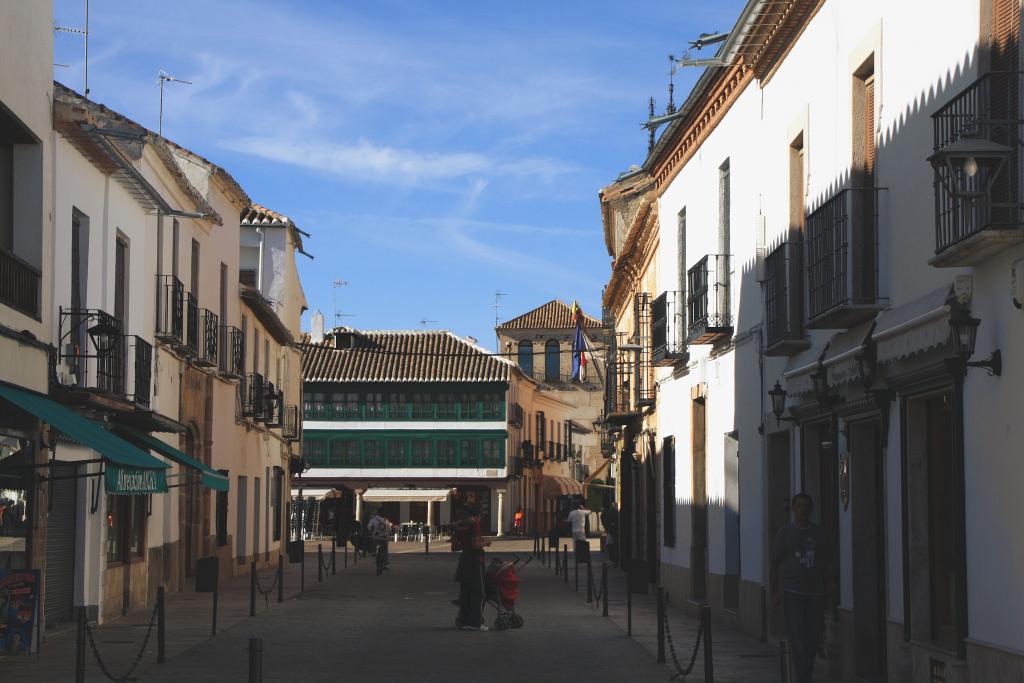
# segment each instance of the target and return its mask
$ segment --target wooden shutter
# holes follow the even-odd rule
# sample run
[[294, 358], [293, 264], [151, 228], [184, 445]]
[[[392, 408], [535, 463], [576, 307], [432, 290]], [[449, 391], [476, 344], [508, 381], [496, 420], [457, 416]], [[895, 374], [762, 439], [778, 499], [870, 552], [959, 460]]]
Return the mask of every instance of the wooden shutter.
[[876, 155], [875, 132], [875, 81], [872, 76], [864, 81], [864, 114], [863, 118], [864, 126], [863, 132], [864, 138], [864, 161], [865, 187], [872, 187]]

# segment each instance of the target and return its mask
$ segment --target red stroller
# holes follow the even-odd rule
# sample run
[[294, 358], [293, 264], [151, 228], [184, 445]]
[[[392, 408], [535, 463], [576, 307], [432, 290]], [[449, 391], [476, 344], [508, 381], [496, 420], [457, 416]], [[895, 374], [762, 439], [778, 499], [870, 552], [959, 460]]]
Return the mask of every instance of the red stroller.
[[486, 569], [484, 577], [485, 601], [497, 609], [497, 616], [494, 623], [495, 630], [517, 629], [523, 627], [523, 618], [515, 612], [515, 604], [518, 598], [520, 579], [517, 574], [517, 570], [525, 566], [533, 559], [528, 556], [525, 561], [516, 556], [514, 560], [493, 559]]

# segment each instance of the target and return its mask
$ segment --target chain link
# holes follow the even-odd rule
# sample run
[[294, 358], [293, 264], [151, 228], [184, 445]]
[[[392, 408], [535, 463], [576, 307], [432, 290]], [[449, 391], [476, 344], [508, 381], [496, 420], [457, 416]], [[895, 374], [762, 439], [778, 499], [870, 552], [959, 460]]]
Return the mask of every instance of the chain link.
[[157, 619], [159, 604], [158, 602], [154, 607], [148, 627], [140, 649], [134, 661], [129, 669], [123, 676], [117, 677], [110, 673], [103, 661], [94, 640], [92, 629], [86, 620], [85, 624], [89, 643], [97, 663], [101, 671], [107, 678], [116, 683], [121, 683], [137, 680], [131, 676], [139, 664], [142, 656], [145, 651], [154, 625]]
[[254, 571], [257, 591], [265, 598], [265, 606], [269, 609], [269, 596], [274, 590], [280, 578], [280, 572], [275, 570], [274, 575], [274, 580], [268, 589], [264, 591], [260, 582], [258, 573]]
[[603, 596], [604, 584], [604, 579], [606, 568], [602, 566], [602, 580], [598, 583], [597, 587], [592, 588], [593, 595], [595, 608], [598, 607]]
[[691, 658], [687, 667], [684, 670], [679, 663], [672, 636], [666, 608], [663, 614], [663, 619], [666, 636], [671, 656], [676, 673], [671, 676], [669, 680], [673, 680], [682, 677], [683, 679], [691, 673], [694, 667], [706, 626], [705, 621], [705, 614], [703, 610], [698, 628], [698, 633]]

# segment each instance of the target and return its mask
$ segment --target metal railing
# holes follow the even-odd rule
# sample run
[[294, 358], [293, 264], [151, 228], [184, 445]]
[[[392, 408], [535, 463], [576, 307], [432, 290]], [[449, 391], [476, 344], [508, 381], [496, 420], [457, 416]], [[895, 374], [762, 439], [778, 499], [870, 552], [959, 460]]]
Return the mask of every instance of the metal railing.
[[124, 379], [126, 359], [122, 321], [100, 309], [67, 309], [60, 307], [59, 312], [59, 358], [70, 366], [75, 387], [92, 389], [115, 396], [124, 396]]
[[185, 309], [186, 319], [186, 336], [185, 345], [188, 351], [198, 356], [200, 344], [200, 331], [199, 324], [200, 318], [198, 302], [194, 292], [188, 292], [186, 296], [186, 305]]
[[176, 277], [172, 275], [157, 275], [156, 335], [158, 339], [174, 343], [182, 343], [184, 330], [184, 287], [182, 282]]
[[505, 405], [503, 401], [477, 401], [468, 406], [460, 402], [451, 404], [437, 403], [382, 403], [378, 406], [364, 403], [351, 403], [333, 402], [329, 400], [319, 401], [305, 400], [303, 406], [303, 412], [305, 420], [372, 421], [423, 421], [444, 420], [461, 421], [484, 420], [505, 420]]
[[261, 421], [265, 419], [266, 403], [266, 383], [262, 375], [258, 373], [249, 373], [243, 377], [243, 381], [238, 386], [241, 393], [242, 411], [243, 415]]
[[221, 374], [230, 377], [242, 377], [244, 373], [244, 340], [241, 330], [234, 326], [225, 325], [221, 327], [222, 350], [219, 355], [219, 370]]
[[687, 271], [687, 303], [688, 337], [691, 343], [702, 343], [710, 337], [716, 337], [731, 333], [733, 323], [731, 311], [730, 282], [730, 256], [726, 254], [708, 254]]
[[125, 339], [129, 358], [133, 363], [132, 385], [126, 393], [126, 397], [133, 401], [136, 405], [145, 408], [149, 408], [151, 399], [153, 346], [144, 339], [136, 335], [127, 335]]
[[770, 347], [787, 340], [797, 340], [803, 338], [803, 242], [786, 242], [781, 244], [765, 258], [766, 322], [767, 331], [766, 344]]
[[805, 266], [807, 270], [807, 284], [808, 318], [812, 323], [838, 308], [861, 305], [878, 303], [877, 202], [878, 188], [848, 188], [840, 191], [806, 216]]
[[[941, 165], [935, 169], [936, 227], [936, 254], [984, 230], [1020, 229], [1024, 222], [1024, 205], [1020, 196], [1021, 160], [1020, 151], [1022, 122], [1019, 100], [1024, 80], [1024, 72], [988, 72], [968, 86], [932, 115], [934, 136], [933, 151], [938, 152], [961, 139], [968, 138], [995, 142], [1010, 148], [1009, 160], [994, 180], [990, 192], [984, 193], [979, 185], [986, 181], [982, 173], [969, 177], [962, 173], [956, 178], [951, 177], [952, 170]], [[977, 194], [971, 197], [953, 197], [943, 186], [954, 182]]]
[[686, 302], [685, 291], [666, 291], [652, 301], [651, 359], [654, 366], [670, 365], [676, 361], [688, 359], [686, 315]]
[[257, 285], [257, 269], [239, 269], [239, 283], [246, 286], [255, 288]]
[[31, 317], [39, 319], [40, 315], [40, 293], [41, 271], [14, 255], [0, 248], [0, 302]]
[[207, 309], [200, 309], [201, 329], [202, 333], [199, 345], [197, 364], [211, 366], [217, 366], [220, 337], [219, 315]]
[[264, 418], [268, 427], [281, 427], [283, 418], [284, 402], [283, 392], [275, 387], [274, 383], [267, 381], [265, 391], [265, 409]]
[[290, 404], [284, 407], [282, 429], [282, 438], [293, 441], [299, 439], [300, 430], [299, 411], [298, 406]]
[[614, 356], [614, 360], [608, 370], [607, 376], [610, 386], [607, 390], [607, 401], [606, 412], [610, 414], [634, 412], [637, 408], [637, 389], [638, 381], [636, 355], [633, 351], [617, 350]]

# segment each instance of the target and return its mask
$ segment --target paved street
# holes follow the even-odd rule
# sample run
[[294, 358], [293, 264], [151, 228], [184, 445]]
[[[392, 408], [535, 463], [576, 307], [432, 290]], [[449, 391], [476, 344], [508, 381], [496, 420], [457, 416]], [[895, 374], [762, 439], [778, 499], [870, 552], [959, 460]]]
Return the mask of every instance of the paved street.
[[[610, 574], [610, 619], [603, 619], [599, 610], [586, 604], [584, 582], [579, 593], [574, 592], [572, 566], [568, 585], [537, 560], [524, 569], [518, 611], [526, 620], [522, 630], [479, 633], [455, 630], [453, 623], [455, 609], [450, 603], [458, 588], [452, 580], [454, 557], [445, 551], [423, 556], [422, 547], [396, 543], [391, 572], [377, 578], [371, 560], [343, 569], [340, 555], [337, 575], [316, 583], [316, 552], [307, 555], [307, 592], [298, 595], [297, 565], [290, 566], [286, 579], [286, 600], [283, 604], [258, 602], [258, 616], [248, 619], [248, 581], [235, 581], [221, 593], [221, 622], [218, 636], [209, 639], [209, 595], [175, 594], [167, 599], [168, 662], [157, 666], [155, 631], [135, 675], [146, 681], [207, 681], [246, 680], [248, 638], [263, 638], [264, 681], [291, 681], [300, 670], [305, 681], [335, 680], [340, 676], [392, 681], [449, 681], [471, 676], [501, 681], [570, 679], [581, 674], [587, 681], [668, 680], [673, 668], [656, 664], [656, 625], [652, 598], [635, 596], [633, 619], [634, 640], [625, 636], [624, 578], [614, 569]], [[716, 681], [777, 682], [777, 665], [770, 648], [739, 634], [718, 628], [715, 633]], [[0, 662], [0, 679], [7, 681], [72, 681], [74, 658], [74, 632], [49, 637], [42, 661]], [[150, 613], [143, 611], [96, 629], [97, 646], [115, 675], [128, 669], [142, 641]], [[670, 616], [680, 658], [685, 666], [696, 634], [696, 623], [671, 610]], [[531, 541], [501, 541], [494, 546], [498, 554], [525, 553], [533, 546]], [[106, 680], [88, 653], [87, 681]], [[690, 680], [704, 680], [699, 660]], [[488, 609], [488, 622], [493, 623], [494, 609]]]

